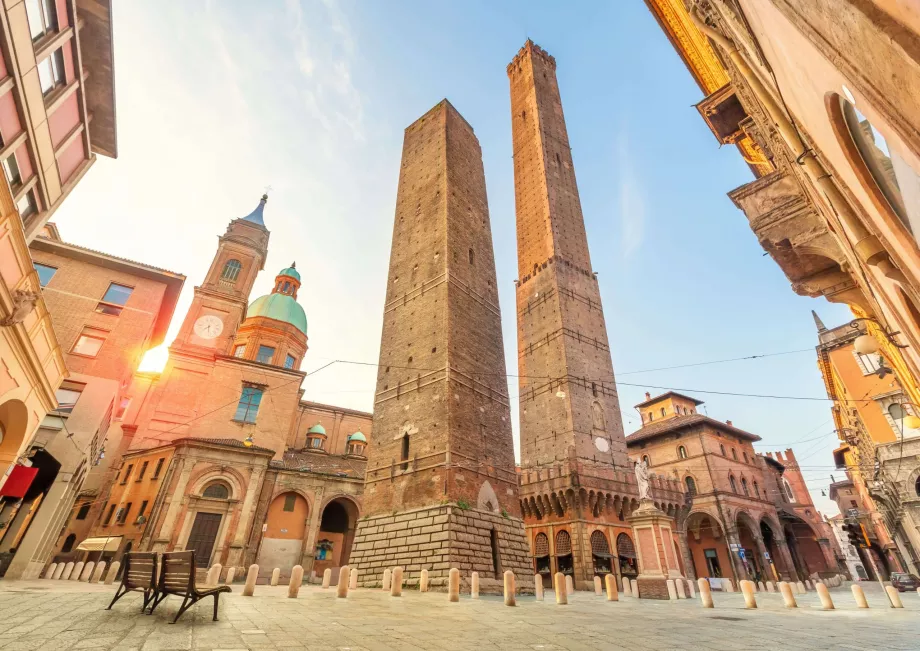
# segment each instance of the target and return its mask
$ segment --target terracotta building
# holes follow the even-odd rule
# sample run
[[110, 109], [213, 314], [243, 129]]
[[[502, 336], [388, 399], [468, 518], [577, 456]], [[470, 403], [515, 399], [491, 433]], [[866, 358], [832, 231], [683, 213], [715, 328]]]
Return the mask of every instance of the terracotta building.
[[95, 161], [96, 154], [113, 157], [117, 155], [111, 4], [109, 0], [14, 0], [2, 4], [0, 19], [4, 27], [0, 36], [0, 161], [24, 222], [27, 241], [34, 238]]
[[503, 571], [514, 570], [521, 590], [533, 589], [518, 497], [493, 248], [480, 146], [472, 128], [446, 99], [405, 129], [375, 397], [373, 435], [370, 441], [364, 500], [365, 518], [360, 521], [352, 564], [360, 571], [359, 585], [379, 584], [384, 567], [403, 565], [407, 584], [418, 583], [421, 569], [428, 568], [432, 587], [446, 589], [449, 569], [458, 566], [465, 581], [477, 570], [483, 592], [501, 592]]
[[[916, 549], [920, 549], [919, 521], [902, 508], [899, 494], [889, 495], [890, 486], [884, 485], [889, 469], [882, 465], [875, 467], [877, 457], [887, 460], [898, 454], [907, 453], [903, 463], [894, 464], [906, 469], [908, 474], [920, 468], [912, 459], [910, 442], [920, 437], [920, 429], [912, 428], [915, 410], [896, 377], [879, 353], [858, 353], [856, 341], [867, 334], [864, 322], [854, 321], [829, 330], [815, 314], [819, 343], [817, 349], [818, 363], [832, 407], [835, 428], [842, 440], [834, 455], [836, 466], [846, 471], [848, 480], [831, 485], [831, 498], [836, 499], [847, 524], [862, 525], [868, 534], [869, 546], [860, 549], [864, 567], [874, 575], [877, 570], [885, 577], [893, 571], [919, 571]], [[905, 501], [917, 497], [916, 487], [905, 487]]]
[[[556, 75], [555, 59], [529, 40], [507, 67], [511, 96], [518, 254], [517, 298], [521, 441], [521, 503], [535, 572], [544, 576], [544, 583], [557, 571], [572, 576], [577, 589], [590, 588], [595, 574], [640, 575], [639, 556], [628, 517], [639, 506], [635, 475], [628, 459], [599, 288], [592, 267]], [[668, 516], [676, 517], [683, 499], [681, 486], [668, 478], [652, 487], [656, 503]]]
[[304, 372], [299, 370], [307, 350], [307, 317], [297, 298], [302, 276], [293, 264], [277, 273], [271, 293], [250, 301], [250, 292], [267, 256], [269, 236], [263, 215], [265, 196], [248, 216], [233, 220], [219, 240], [211, 267], [193, 297], [162, 373], [135, 373], [124, 382], [118, 439], [111, 437], [106, 457], [115, 459], [110, 467], [98, 467], [89, 490], [82, 493], [57, 541], [56, 560], [112, 560], [131, 550], [195, 550], [199, 568], [219, 562], [227, 568], [259, 563], [267, 573], [279, 566], [286, 576], [294, 565], [318, 571], [348, 562], [359, 510], [365, 466], [364, 449], [371, 425], [370, 414], [301, 400]]
[[[42, 420], [31, 441], [34, 467], [42, 470], [19, 508], [19, 514], [32, 507], [34, 511], [29, 521], [14, 519], [10, 529], [19, 531], [16, 553], [5, 574], [7, 578], [30, 578], [36, 576], [53, 553], [58, 536], [79, 493], [81, 500], [99, 491], [93, 478], [113, 459], [103, 451], [116, 449], [121, 434], [120, 423], [129, 403], [126, 389], [145, 352], [163, 341], [185, 276], [63, 242], [52, 223], [31, 244], [31, 258], [70, 374], [57, 391], [55, 408]], [[11, 543], [12, 534], [0, 544], [5, 552]]]
[[702, 401], [674, 392], [650, 397], [636, 406], [644, 426], [626, 438], [630, 455], [637, 461], [645, 461], [657, 475], [680, 481], [686, 487], [688, 514], [680, 520], [679, 538], [689, 577], [770, 580], [802, 580], [815, 574], [828, 575], [837, 573], [835, 543], [828, 528], [815, 508], [792, 451], [763, 456], [755, 452], [753, 445], [760, 437], [736, 427], [729, 421], [723, 423], [696, 412]]
[[[878, 364], [894, 373], [888, 399], [898, 394], [894, 417], [914, 418], [920, 402], [920, 217], [920, 108], [915, 97], [920, 81], [920, 20], [909, 4], [883, 0], [816, 0], [796, 3], [785, 0], [645, 0], [704, 95], [697, 108], [719, 144], [735, 144], [756, 178], [728, 194], [744, 213], [764, 249], [783, 270], [797, 293], [849, 305], [857, 318], [852, 327], [865, 333], [859, 353], [880, 355]], [[841, 445], [837, 458], [860, 493], [860, 521], [867, 524], [890, 570], [905, 563], [917, 571], [920, 513], [920, 464], [915, 460], [917, 448], [905, 433], [896, 441], [875, 441], [873, 436], [892, 437], [881, 400], [836, 418]], [[882, 533], [870, 505], [878, 507], [889, 533]], [[853, 424], [874, 412], [863, 430]], [[829, 392], [835, 390], [826, 372]]]

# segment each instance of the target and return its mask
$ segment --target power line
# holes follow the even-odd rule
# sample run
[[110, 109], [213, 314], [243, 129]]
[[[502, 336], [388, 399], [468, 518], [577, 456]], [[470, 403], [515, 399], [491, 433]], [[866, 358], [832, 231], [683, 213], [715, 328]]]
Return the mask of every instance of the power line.
[[708, 365], [764, 358], [806, 352], [814, 352], [813, 348], [785, 351], [773, 353], [759, 354], [741, 357], [685, 364], [666, 367], [662, 367], [635, 371], [617, 372], [616, 375], [621, 376], [660, 371], [665, 370], [670, 370]]

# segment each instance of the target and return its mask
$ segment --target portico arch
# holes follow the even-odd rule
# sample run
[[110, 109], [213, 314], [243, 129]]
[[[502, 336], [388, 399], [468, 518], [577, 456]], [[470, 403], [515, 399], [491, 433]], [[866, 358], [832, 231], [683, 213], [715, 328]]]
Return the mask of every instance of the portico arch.
[[261, 568], [281, 568], [283, 576], [288, 576], [294, 565], [301, 564], [304, 541], [308, 533], [310, 507], [306, 498], [298, 492], [292, 490], [280, 493], [271, 501], [266, 516], [257, 562]]
[[359, 509], [357, 505], [349, 496], [337, 496], [327, 501], [323, 507], [314, 553], [314, 571], [320, 576], [326, 568], [340, 567], [347, 564], [350, 556], [356, 525], [359, 515]]
[[787, 511], [782, 511], [779, 516], [795, 573], [799, 580], [805, 581], [811, 574], [828, 571], [827, 564], [824, 555], [817, 540], [817, 534], [809, 524], [794, 513]]
[[731, 561], [723, 527], [716, 517], [704, 510], [699, 510], [690, 513], [686, 520], [687, 542], [696, 575], [701, 578], [720, 578], [733, 576]]

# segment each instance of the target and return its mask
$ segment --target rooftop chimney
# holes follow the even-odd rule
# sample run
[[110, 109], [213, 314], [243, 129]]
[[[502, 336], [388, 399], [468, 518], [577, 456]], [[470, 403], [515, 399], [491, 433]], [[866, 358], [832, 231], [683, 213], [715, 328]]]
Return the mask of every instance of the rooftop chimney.
[[726, 420], [726, 424], [729, 426], [732, 426], [732, 421], [730, 420]]
[[645, 398], [646, 400], [650, 400], [651, 397], [649, 392], [646, 392], [645, 394]]

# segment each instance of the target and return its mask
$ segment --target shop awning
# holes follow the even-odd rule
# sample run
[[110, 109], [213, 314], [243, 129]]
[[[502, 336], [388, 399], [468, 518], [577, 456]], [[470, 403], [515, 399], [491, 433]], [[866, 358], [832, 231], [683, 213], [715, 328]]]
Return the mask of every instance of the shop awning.
[[26, 494], [34, 479], [38, 472], [38, 468], [28, 467], [20, 465], [16, 465], [12, 469], [6, 481], [0, 489], [0, 496], [16, 498], [23, 498]]
[[121, 536], [115, 536], [111, 537], [98, 537], [86, 539], [78, 545], [76, 549], [80, 551], [117, 551], [120, 545], [122, 538]]
[[612, 556], [610, 553], [598, 552], [594, 551], [593, 553], [592, 551], [593, 556], [601, 558], [612, 558]]

